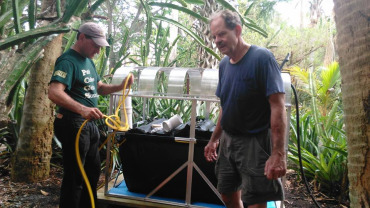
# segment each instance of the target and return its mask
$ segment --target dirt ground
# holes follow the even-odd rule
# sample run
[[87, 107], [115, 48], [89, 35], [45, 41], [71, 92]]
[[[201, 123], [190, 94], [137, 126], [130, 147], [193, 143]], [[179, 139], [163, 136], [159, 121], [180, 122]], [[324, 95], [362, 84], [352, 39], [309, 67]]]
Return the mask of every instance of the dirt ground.
[[[59, 194], [61, 182], [62, 172], [61, 168], [57, 168], [55, 167], [51, 168], [50, 177], [43, 181], [36, 183], [29, 184], [23, 183], [15, 183], [10, 181], [9, 170], [8, 170], [0, 165], [0, 208], [57, 208], [58, 206]], [[297, 179], [297, 175], [292, 171], [288, 171], [286, 183], [285, 183], [286, 199], [284, 203], [286, 208], [295, 207], [316, 207], [309, 196], [303, 184], [300, 183]], [[321, 207], [348, 207], [348, 205], [340, 204], [335, 200], [328, 197], [320, 193], [314, 193], [314, 195]]]

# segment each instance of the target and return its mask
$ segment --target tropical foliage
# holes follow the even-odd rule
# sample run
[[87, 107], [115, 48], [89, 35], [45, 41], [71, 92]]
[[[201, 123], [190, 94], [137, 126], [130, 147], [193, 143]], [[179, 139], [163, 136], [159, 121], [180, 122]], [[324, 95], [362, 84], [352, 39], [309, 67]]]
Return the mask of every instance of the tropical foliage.
[[341, 108], [339, 64], [335, 62], [327, 67], [322, 67], [315, 70], [307, 70], [296, 67], [288, 69], [295, 79], [296, 87], [300, 93], [300, 100], [299, 104], [301, 109], [299, 123], [300, 128], [298, 130], [295, 125], [299, 121], [292, 115], [291, 130], [291, 140], [289, 144], [289, 159], [295, 164], [291, 167], [297, 170], [299, 161], [298, 154], [297, 140], [300, 139], [302, 159], [305, 175], [313, 181], [316, 189], [320, 189], [335, 195], [341, 195], [345, 196], [347, 188], [347, 148], [346, 138], [343, 128], [343, 113]]
[[[172, 1], [120, 1], [116, 0], [78, 1], [67, 0], [62, 6], [59, 0], [56, 1], [57, 13], [46, 26], [39, 23], [48, 17], [41, 16], [38, 1], [33, 0], [29, 1], [21, 0], [15, 1], [5, 0], [1, 2], [0, 25], [0, 61], [0, 113], [13, 122], [0, 126], [0, 139], [1, 149], [0, 158], [9, 157], [15, 149], [21, 122], [24, 99], [28, 84], [33, 81], [27, 78], [32, 65], [42, 57], [43, 47], [58, 33], [64, 33], [63, 50], [70, 48], [76, 38], [76, 33], [70, 28], [78, 28], [81, 21], [92, 20], [107, 26], [111, 47], [104, 50], [94, 59], [98, 72], [104, 82], [109, 83], [113, 74], [122, 66], [193, 67], [199, 67], [199, 58], [205, 55], [196, 52], [200, 47], [214, 59], [220, 59], [221, 54], [208, 45], [200, 34], [199, 22], [208, 23], [208, 14], [201, 16], [198, 9], [203, 8], [206, 1], [196, 0]], [[347, 158], [346, 141], [343, 129], [343, 116], [341, 99], [339, 65], [335, 62], [326, 67], [324, 61], [327, 55], [327, 46], [334, 34], [332, 19], [323, 19], [310, 27], [300, 28], [289, 26], [272, 12], [276, 1], [255, 0], [251, 1], [235, 1], [216, 0], [219, 6], [237, 11], [242, 18], [244, 26], [244, 37], [247, 42], [266, 47], [273, 51], [280, 64], [288, 52], [292, 54], [291, 60], [286, 64], [291, 67], [289, 71], [294, 78], [294, 84], [298, 90], [300, 111], [300, 129], [294, 128], [297, 121], [292, 114], [289, 150], [289, 158], [293, 164], [292, 168], [296, 169], [298, 161], [297, 142], [299, 136], [301, 140], [303, 160], [306, 174], [315, 184], [316, 188], [330, 191], [334, 194], [339, 192], [346, 193], [346, 162]], [[134, 123], [142, 120], [160, 118], [167, 118], [179, 113], [186, 122], [190, 119], [191, 102], [183, 100], [133, 98]], [[100, 96], [99, 101], [99, 109], [105, 114], [109, 114], [109, 96]], [[107, 134], [107, 128], [102, 120], [97, 122], [103, 136]], [[215, 122], [217, 118], [217, 106], [211, 110], [210, 116]], [[198, 109], [197, 115], [204, 116], [205, 102]], [[115, 164], [119, 164], [117, 154], [113, 154]], [[141, 116], [143, 111], [147, 111], [146, 117]], [[167, 79], [163, 74], [161, 79]], [[336, 57], [329, 58], [330, 62]]]

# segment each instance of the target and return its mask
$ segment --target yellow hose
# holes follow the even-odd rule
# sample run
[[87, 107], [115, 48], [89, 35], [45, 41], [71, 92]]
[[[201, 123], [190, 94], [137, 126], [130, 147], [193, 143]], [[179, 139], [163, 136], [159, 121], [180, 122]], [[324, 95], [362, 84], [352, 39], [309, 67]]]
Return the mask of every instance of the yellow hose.
[[[111, 129], [119, 131], [127, 131], [129, 128], [128, 120], [125, 105], [125, 100], [128, 95], [131, 88], [130, 86], [130, 88], [125, 95], [125, 90], [123, 90], [123, 92], [118, 104], [114, 115], [106, 116], [104, 114], [106, 125], [110, 127]], [[124, 115], [125, 121], [123, 124], [119, 116], [119, 111], [121, 106], [121, 104], [124, 111]], [[129, 79], [131, 76], [131, 74], [129, 74], [124, 85], [124, 89], [126, 89], [127, 83]]]
[[79, 168], [86, 185], [86, 186], [88, 190], [91, 202], [92, 208], [95, 208], [95, 206], [93, 194], [90, 183], [87, 177], [85, 170], [84, 170], [82, 162], [80, 157], [79, 146], [79, 139], [83, 126], [90, 120], [85, 120], [81, 126], [76, 136], [75, 145], [76, 151], [76, 155], [78, 166]]
[[[115, 131], [127, 131], [129, 128], [126, 109], [125, 108], [125, 100], [129, 93], [131, 89], [130, 85], [129, 89], [126, 94], [124, 93], [128, 83], [128, 80], [131, 78], [132, 74], [128, 74], [128, 75], [125, 82], [121, 99], [119, 100], [119, 104], [117, 105], [115, 114], [110, 116], [108, 116], [104, 115], [106, 125], [113, 129]], [[93, 208], [95, 208], [95, 205], [94, 198], [92, 190], [91, 185], [88, 179], [81, 160], [79, 149], [79, 140], [82, 129], [89, 120], [87, 118], [82, 124], [76, 136], [75, 144], [76, 154], [77, 163], [88, 190], [92, 207]], [[121, 106], [122, 105], [124, 113], [125, 121], [126, 122], [121, 122], [121, 120], [119, 116], [119, 110]], [[111, 123], [108, 122], [110, 121]]]

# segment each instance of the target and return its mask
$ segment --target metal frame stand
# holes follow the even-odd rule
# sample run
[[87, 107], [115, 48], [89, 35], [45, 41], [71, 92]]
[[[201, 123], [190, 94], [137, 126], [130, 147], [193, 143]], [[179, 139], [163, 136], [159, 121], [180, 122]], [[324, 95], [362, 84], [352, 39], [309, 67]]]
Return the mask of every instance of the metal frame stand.
[[[190, 207], [198, 207], [191, 204], [191, 195], [193, 172], [193, 168], [197, 171], [203, 179], [220, 200], [222, 202], [221, 195], [197, 165], [194, 161], [194, 146], [196, 142], [195, 136], [196, 114], [197, 101], [206, 101], [208, 106], [210, 101], [214, 102], [218, 102], [218, 100], [208, 100], [192, 98], [178, 97], [149, 96], [137, 96], [145, 99], [149, 98], [172, 99], [192, 100], [191, 115], [190, 138], [175, 138], [175, 140], [187, 141], [189, 144], [188, 156], [188, 160], [169, 176], [154, 189], [144, 198], [140, 197], [136, 197], [117, 195], [108, 193], [108, 184], [110, 172], [109, 168], [110, 160], [110, 151], [112, 146], [111, 141], [108, 141], [107, 146], [107, 152], [105, 178], [106, 183], [105, 185], [104, 194], [107, 196], [111, 196], [123, 198], [129, 198], [139, 200], [159, 203], [168, 204], [179, 206]], [[185, 200], [185, 204], [182, 203], [170, 202], [163, 200], [151, 199], [150, 197], [152, 196], [180, 172], [185, 168], [187, 168], [186, 194]], [[110, 103], [114, 103], [114, 99], [112, 95], [111, 98]], [[118, 134], [124, 134], [124, 132], [118, 132]], [[112, 111], [112, 108], [109, 109]]]

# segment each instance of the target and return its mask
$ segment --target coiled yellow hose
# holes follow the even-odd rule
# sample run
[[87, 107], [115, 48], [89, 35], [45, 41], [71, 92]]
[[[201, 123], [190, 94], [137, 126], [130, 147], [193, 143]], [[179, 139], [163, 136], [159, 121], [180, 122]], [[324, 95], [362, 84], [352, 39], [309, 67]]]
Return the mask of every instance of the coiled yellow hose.
[[[106, 125], [113, 129], [115, 131], [127, 131], [129, 128], [126, 109], [125, 108], [125, 100], [129, 93], [131, 89], [130, 85], [129, 89], [125, 95], [125, 90], [127, 86], [129, 78], [130, 79], [132, 75], [133, 74], [128, 74], [128, 75], [124, 84], [124, 86], [121, 99], [120, 99], [118, 104], [114, 115], [108, 116], [104, 115]], [[89, 120], [87, 118], [82, 124], [76, 136], [75, 144], [76, 154], [77, 163], [88, 190], [92, 207], [93, 208], [95, 208], [95, 205], [94, 198], [90, 182], [89, 181], [83, 166], [80, 155], [79, 148], [79, 140], [82, 129]], [[125, 122], [121, 122], [121, 120], [119, 116], [119, 111], [122, 104], [125, 120]]]

